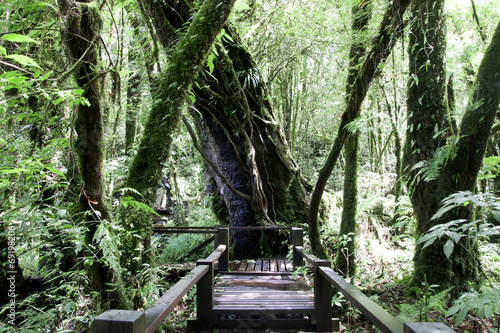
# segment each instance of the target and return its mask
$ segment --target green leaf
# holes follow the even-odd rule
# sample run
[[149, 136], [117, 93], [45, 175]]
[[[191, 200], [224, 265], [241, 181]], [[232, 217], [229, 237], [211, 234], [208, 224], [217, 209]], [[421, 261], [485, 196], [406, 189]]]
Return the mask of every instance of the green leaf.
[[463, 306], [458, 313], [455, 321], [458, 326], [462, 321], [463, 321], [469, 310], [467, 306]]
[[190, 99], [193, 104], [196, 102], [196, 96], [195, 98], [194, 94], [190, 93], [189, 96]]
[[75, 303], [72, 301], [71, 301], [64, 306], [64, 311], [68, 314], [70, 314], [71, 313]]
[[64, 178], [65, 178], [65, 176], [63, 172], [54, 168], [50, 166], [47, 166], [46, 164], [45, 168], [52, 172], [53, 173], [54, 173]]
[[246, 0], [237, 0], [234, 6], [234, 10], [237, 11], [251, 10], [251, 7], [248, 5]]
[[0, 170], [0, 173], [8, 173], [6, 174], [15, 173], [28, 172], [28, 170], [24, 168], [17, 168], [13, 169], [4, 169]]
[[73, 92], [76, 94], [81, 96], [84, 92], [86, 90], [82, 89], [78, 88], [80, 89], [75, 89]]
[[490, 303], [491, 304], [486, 305], [485, 309], [484, 310], [484, 317], [487, 318], [491, 318], [494, 312], [494, 305]]
[[8, 55], [4, 57], [15, 61], [24, 66], [30, 66], [38, 68], [41, 68], [37, 63], [36, 61], [26, 56], [18, 54], [13, 54], [15, 55]]
[[19, 86], [23, 83], [29, 78], [26, 77], [21, 75], [21, 76], [10, 77], [6, 78], [6, 81], [12, 84]]
[[423, 248], [425, 248], [431, 245], [435, 242], [436, 238], [436, 236], [435, 236], [430, 239], [424, 244]]
[[22, 35], [13, 33], [9, 33], [2, 36], [1, 38], [7, 41], [18, 43], [22, 43], [27, 42], [32, 43], [36, 43], [38, 42], [29, 37]]
[[446, 315], [448, 317], [453, 315], [458, 312], [461, 308], [461, 304], [455, 304], [455, 305], [451, 307], [448, 311]]
[[54, 71], [50, 71], [48, 72], [42, 76], [39, 80], [42, 81], [46, 80], [52, 73]]
[[450, 257], [453, 252], [454, 248], [454, 244], [452, 240], [448, 240], [443, 247], [443, 250], [447, 258], [451, 258]]
[[207, 61], [207, 65], [209, 68], [209, 72], [212, 73], [213, 73], [214, 67], [215, 67], [213, 61], [215, 57], [215, 55], [212, 51], [208, 57]]

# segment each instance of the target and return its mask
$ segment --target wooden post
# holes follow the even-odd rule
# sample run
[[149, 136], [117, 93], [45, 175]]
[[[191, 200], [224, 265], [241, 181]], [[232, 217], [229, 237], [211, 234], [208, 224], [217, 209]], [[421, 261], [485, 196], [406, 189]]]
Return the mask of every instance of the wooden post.
[[212, 261], [208, 260], [197, 260], [197, 266], [202, 265], [209, 265], [209, 272], [202, 277], [197, 283], [197, 322], [198, 332], [213, 332], [213, 316], [214, 294], [214, 266]]
[[143, 311], [115, 310], [110, 310], [103, 313], [94, 319], [92, 331], [98, 333], [145, 333], [145, 315]]
[[404, 333], [445, 333], [456, 332], [447, 326], [443, 323], [437, 322], [419, 322], [415, 323], [404, 323]]
[[218, 262], [218, 271], [226, 272], [228, 271], [229, 261], [229, 228], [225, 228], [222, 227], [218, 228], [216, 247], [216, 249], [218, 245], [226, 245], [226, 249], [219, 259]]
[[332, 315], [331, 304], [333, 296], [333, 289], [331, 283], [323, 276], [319, 270], [319, 267], [323, 266], [330, 267], [331, 265], [330, 260], [318, 259], [314, 261], [314, 300], [316, 312], [316, 327], [317, 331], [326, 332], [332, 332]]
[[303, 246], [303, 229], [301, 228], [295, 227], [291, 227], [290, 235], [291, 237], [291, 242], [293, 249], [293, 269], [295, 270], [297, 267], [304, 266], [304, 260], [301, 254], [299, 253], [295, 250], [295, 246]]

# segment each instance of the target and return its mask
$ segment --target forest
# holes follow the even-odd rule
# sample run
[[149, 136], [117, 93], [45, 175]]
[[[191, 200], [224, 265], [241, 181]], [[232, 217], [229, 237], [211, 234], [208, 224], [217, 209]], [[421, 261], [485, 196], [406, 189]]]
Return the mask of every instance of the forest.
[[[500, 332], [500, 23], [500, 1], [485, 0], [1, 0], [0, 9], [0, 332], [90, 332], [95, 317], [109, 309], [146, 309], [198, 260], [213, 251], [210, 245], [190, 256], [185, 255], [206, 238], [200, 234], [155, 234], [152, 221], [167, 213], [166, 224], [176, 226], [303, 227], [306, 245], [315, 256], [330, 260], [332, 268], [402, 321], [441, 322], [458, 332]], [[291, 257], [288, 234], [232, 230], [230, 256], [235, 259]], [[343, 332], [377, 332], [349, 302], [337, 295], [334, 299]], [[196, 311], [192, 295], [186, 296], [159, 331], [185, 332], [185, 321]]]

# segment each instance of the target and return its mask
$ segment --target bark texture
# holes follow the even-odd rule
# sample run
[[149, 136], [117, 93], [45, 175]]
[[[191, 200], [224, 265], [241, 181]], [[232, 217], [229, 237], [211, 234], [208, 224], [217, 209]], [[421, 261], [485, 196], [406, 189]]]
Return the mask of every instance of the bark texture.
[[[358, 172], [358, 154], [359, 132], [351, 134], [347, 139], [344, 147], [346, 163], [345, 167], [344, 176], [343, 208], [339, 236], [345, 240], [345, 243], [338, 247], [335, 263], [339, 271], [346, 276], [351, 277], [356, 273], [355, 240], [357, 225], [357, 196], [358, 192], [357, 188]], [[366, 47], [363, 40], [355, 36], [361, 36], [371, 18], [372, 10], [372, 6], [371, 1], [366, 1], [362, 0], [352, 8], [352, 42], [349, 56], [350, 62], [346, 87], [346, 96], [350, 96], [352, 86], [356, 78], [357, 69], [362, 59], [366, 52]]]
[[[101, 20], [96, 4], [92, 1], [86, 1], [78, 2], [70, 0], [60, 2], [61, 10], [66, 16], [67, 24], [67, 34], [65, 40], [69, 56], [76, 63], [75, 72], [75, 77], [78, 84], [85, 92], [81, 95], [88, 100], [89, 105], [78, 105], [75, 127], [78, 137], [74, 146], [79, 159], [79, 169], [82, 181], [80, 200], [80, 209], [85, 213], [86, 225], [88, 229], [86, 240], [90, 246], [94, 246], [94, 236], [100, 223], [110, 216], [104, 200], [102, 180], [103, 138], [103, 120], [100, 99], [100, 74], [95, 70], [98, 68]], [[95, 260], [89, 270], [92, 291], [99, 293], [103, 302], [115, 308], [125, 308], [129, 306], [127, 298], [120, 288], [110, 288], [111, 284], [119, 283], [120, 279], [118, 274], [99, 260]], [[102, 250], [97, 254], [102, 260]]]

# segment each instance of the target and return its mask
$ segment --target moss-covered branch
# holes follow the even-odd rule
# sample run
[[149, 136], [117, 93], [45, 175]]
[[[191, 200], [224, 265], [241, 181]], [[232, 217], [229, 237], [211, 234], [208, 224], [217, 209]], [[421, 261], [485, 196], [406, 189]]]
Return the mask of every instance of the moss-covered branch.
[[189, 87], [197, 75], [212, 47], [213, 42], [227, 20], [235, 0], [206, 0], [195, 16], [184, 37], [175, 50], [167, 68], [161, 77], [160, 86], [154, 96], [153, 107], [146, 125], [139, 149], [130, 168], [126, 186], [134, 188], [145, 194], [150, 190], [155, 188], [157, 183], [161, 176], [161, 165], [167, 159], [172, 138], [172, 133], [178, 127], [181, 116], [181, 110], [186, 100]]
[[[158, 182], [161, 178], [163, 164], [168, 157], [173, 134], [179, 126], [183, 107], [187, 98], [189, 89], [205, 61], [214, 41], [229, 17], [235, 0], [205, 0], [169, 60], [169, 64], [165, 71], [161, 74], [159, 87], [153, 96], [153, 104], [137, 153], [133, 159], [129, 170], [126, 187], [133, 188], [143, 195], [148, 204], [152, 201]], [[150, 247], [152, 228], [150, 217], [148, 213], [132, 208], [123, 208], [120, 214], [123, 225], [133, 233], [141, 235], [141, 239], [132, 236], [124, 242], [122, 261], [133, 273], [141, 269], [143, 263], [149, 262], [148, 251]]]

